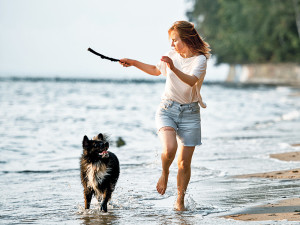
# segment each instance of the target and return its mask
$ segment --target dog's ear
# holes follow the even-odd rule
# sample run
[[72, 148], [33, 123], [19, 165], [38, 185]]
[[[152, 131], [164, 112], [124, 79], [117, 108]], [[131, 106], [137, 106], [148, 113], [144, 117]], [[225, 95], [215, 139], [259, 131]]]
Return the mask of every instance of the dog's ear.
[[85, 135], [82, 142], [82, 145], [84, 149], [87, 149], [89, 145], [89, 140], [87, 136]]
[[109, 143], [107, 141], [105, 144], [105, 148], [109, 149], [107, 148], [109, 148]]
[[98, 135], [98, 140], [101, 141], [104, 139], [103, 136], [102, 132], [101, 134], [100, 132]]

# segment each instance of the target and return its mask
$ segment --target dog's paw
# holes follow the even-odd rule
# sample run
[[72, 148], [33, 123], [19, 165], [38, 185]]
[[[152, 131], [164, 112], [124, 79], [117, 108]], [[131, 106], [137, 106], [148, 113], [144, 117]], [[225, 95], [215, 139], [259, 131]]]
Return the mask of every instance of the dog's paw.
[[101, 204], [101, 211], [107, 212], [107, 204]]

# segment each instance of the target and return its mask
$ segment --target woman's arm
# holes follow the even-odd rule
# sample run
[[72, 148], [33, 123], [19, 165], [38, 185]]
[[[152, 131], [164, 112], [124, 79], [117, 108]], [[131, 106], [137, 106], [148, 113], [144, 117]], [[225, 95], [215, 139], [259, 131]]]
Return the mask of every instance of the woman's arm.
[[195, 85], [198, 80], [199, 79], [195, 76], [194, 75], [192, 76], [186, 74], [181, 71], [174, 66], [172, 59], [167, 56], [164, 56], [160, 59], [165, 62], [166, 62], [169, 68], [176, 74], [178, 78], [184, 82], [192, 87]]
[[143, 63], [139, 61], [125, 58], [124, 59], [120, 59], [120, 64], [124, 66], [125, 67], [135, 66], [137, 68], [151, 75], [157, 76], [161, 74], [160, 70], [158, 70], [156, 66]]

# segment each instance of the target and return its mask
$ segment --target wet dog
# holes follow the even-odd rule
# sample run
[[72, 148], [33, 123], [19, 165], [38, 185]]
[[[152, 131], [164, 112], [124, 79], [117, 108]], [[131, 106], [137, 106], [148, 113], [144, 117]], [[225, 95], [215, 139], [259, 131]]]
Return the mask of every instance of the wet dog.
[[93, 196], [97, 197], [99, 203], [102, 197], [101, 211], [107, 212], [107, 204], [110, 199], [113, 192], [118, 179], [120, 171], [118, 158], [113, 152], [107, 151], [109, 147], [109, 144], [106, 136], [100, 133], [100, 134], [93, 138], [93, 140], [89, 140], [87, 136], [84, 136], [82, 143], [83, 151], [80, 162], [81, 176], [81, 182], [84, 189], [85, 209], [89, 209], [91, 200]]

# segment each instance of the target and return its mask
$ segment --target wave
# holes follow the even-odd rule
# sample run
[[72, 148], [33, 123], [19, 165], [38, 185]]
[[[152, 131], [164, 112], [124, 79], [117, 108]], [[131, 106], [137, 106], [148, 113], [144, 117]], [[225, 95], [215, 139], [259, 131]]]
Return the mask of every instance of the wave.
[[288, 112], [286, 113], [273, 119], [262, 121], [255, 122], [255, 124], [251, 126], [245, 127], [244, 130], [259, 129], [260, 129], [272, 126], [277, 123], [279, 123], [283, 121], [295, 121], [299, 119], [300, 117], [300, 111], [294, 110], [290, 112]]
[[282, 115], [279, 119], [278, 117], [278, 121], [284, 120], [285, 121], [290, 121], [298, 119], [300, 116], [300, 112], [296, 110], [295, 110], [293, 111], [292, 111]]

